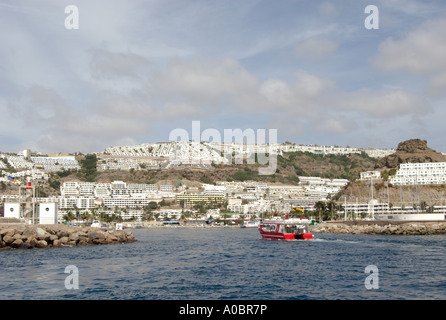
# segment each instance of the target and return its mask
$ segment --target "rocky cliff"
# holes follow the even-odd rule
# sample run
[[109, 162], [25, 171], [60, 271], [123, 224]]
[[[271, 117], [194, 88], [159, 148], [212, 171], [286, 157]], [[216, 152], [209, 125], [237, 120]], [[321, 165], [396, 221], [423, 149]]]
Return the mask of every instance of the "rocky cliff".
[[446, 162], [446, 156], [432, 149], [427, 146], [427, 141], [418, 139], [411, 139], [399, 143], [398, 147], [395, 153], [380, 159], [375, 166], [376, 169], [385, 168], [397, 168], [399, 164], [404, 163], [414, 163], [437, 162]]

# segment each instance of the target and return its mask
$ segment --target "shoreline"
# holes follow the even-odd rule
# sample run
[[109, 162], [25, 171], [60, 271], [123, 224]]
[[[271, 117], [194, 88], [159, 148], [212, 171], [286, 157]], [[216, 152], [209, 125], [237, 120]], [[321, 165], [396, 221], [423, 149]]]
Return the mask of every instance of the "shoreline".
[[[135, 242], [138, 241], [130, 230], [157, 229], [169, 228], [200, 229], [241, 228], [237, 225], [232, 226], [226, 225], [222, 226], [206, 225], [178, 225], [150, 224], [139, 227], [128, 227], [123, 230], [97, 228], [65, 225], [61, 224], [57, 225], [42, 225], [12, 224], [6, 223], [0, 225], [0, 250], [67, 247], [93, 245], [120, 244]], [[353, 234], [388, 235], [442, 235], [446, 234], [446, 221], [390, 221], [376, 220], [374, 221], [328, 221], [312, 226], [310, 230], [314, 233]]]
[[87, 227], [83, 227], [63, 225], [37, 225], [15, 224], [0, 224], [0, 250], [19, 249], [23, 249], [59, 247], [68, 247], [90, 245], [120, 244], [127, 243], [136, 242], [137, 240], [131, 232], [120, 230], [115, 230]]
[[386, 235], [435, 235], [446, 234], [446, 221], [391, 221], [376, 220], [372, 221], [330, 221], [312, 227], [312, 232], [343, 234], [363, 234]]

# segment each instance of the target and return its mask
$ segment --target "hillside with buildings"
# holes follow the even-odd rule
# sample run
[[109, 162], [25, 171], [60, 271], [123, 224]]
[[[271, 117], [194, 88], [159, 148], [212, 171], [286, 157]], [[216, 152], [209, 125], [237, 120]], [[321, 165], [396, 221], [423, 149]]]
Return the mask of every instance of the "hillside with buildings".
[[[175, 142], [107, 148], [103, 153], [66, 155], [49, 155], [26, 150], [20, 153], [0, 155], [1, 185], [0, 195], [2, 207], [18, 201], [27, 179], [31, 180], [36, 203], [56, 203], [60, 220], [72, 218], [69, 214], [98, 215], [123, 219], [182, 219], [186, 217], [205, 218], [231, 217], [239, 220], [255, 218], [260, 214], [286, 213], [294, 206], [305, 208], [306, 214], [332, 218], [351, 211], [357, 216], [366, 217], [370, 211], [378, 213], [391, 212], [438, 212], [446, 208], [444, 201], [446, 194], [446, 163], [438, 162], [443, 155], [427, 147], [427, 143], [420, 140], [409, 140], [398, 145], [398, 150], [367, 150], [347, 147], [305, 146], [288, 143], [272, 146], [228, 145], [188, 142]], [[275, 164], [272, 174], [260, 175], [258, 170], [272, 163], [264, 164], [258, 156], [262, 155]], [[420, 159], [425, 161], [418, 163], [403, 163]], [[393, 167], [393, 162], [396, 156], [397, 167]]]

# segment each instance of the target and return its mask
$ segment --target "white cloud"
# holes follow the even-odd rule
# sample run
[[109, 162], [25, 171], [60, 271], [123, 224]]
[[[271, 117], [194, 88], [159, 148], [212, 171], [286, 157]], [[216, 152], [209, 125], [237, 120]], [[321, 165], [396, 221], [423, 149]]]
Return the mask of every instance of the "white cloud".
[[340, 94], [337, 104], [341, 109], [348, 110], [355, 112], [362, 112], [370, 116], [378, 118], [392, 118], [401, 117], [414, 114], [422, 115], [432, 111], [430, 103], [425, 99], [418, 95], [398, 89], [394, 90], [385, 90], [387, 91], [369, 89], [365, 88], [349, 93], [344, 93]]
[[318, 7], [319, 12], [325, 16], [337, 16], [339, 13], [337, 8], [336, 7], [332, 2], [328, 1], [323, 1]]
[[332, 115], [329, 117], [321, 117], [320, 121], [315, 121], [314, 125], [320, 133], [334, 134], [343, 135], [350, 133], [357, 128], [357, 124], [350, 118], [343, 116]]
[[[396, 125], [395, 133], [401, 128], [412, 129], [408, 124], [417, 119], [419, 127], [436, 116], [438, 94], [444, 94], [446, 86], [446, 47], [443, 35], [446, 25], [445, 17], [432, 18], [438, 3], [420, 4], [404, 0], [395, 0], [380, 4], [383, 26], [379, 32], [363, 34], [363, 6], [354, 1], [341, 2], [325, 1], [307, 6], [298, 2], [237, 1], [184, 3], [176, 1], [79, 1], [80, 29], [75, 32], [64, 29], [64, 3], [50, 1], [36, 6], [22, 2], [12, 5], [0, 4], [0, 27], [8, 32], [0, 33], [0, 104], [2, 120], [15, 126], [0, 129], [0, 136], [40, 150], [53, 151], [98, 151], [111, 144], [145, 142], [167, 138], [171, 125], [178, 126], [196, 119], [222, 128], [236, 126], [267, 127], [271, 125], [280, 130], [279, 134], [311, 135], [333, 141], [340, 137], [355, 138], [358, 142], [368, 134], [363, 125]], [[417, 93], [413, 78], [426, 80], [429, 99]], [[375, 73], [366, 63], [381, 43], [372, 65], [389, 72]], [[416, 75], [396, 84], [393, 78], [406, 74]], [[431, 19], [412, 29], [425, 16]], [[416, 17], [401, 28], [403, 19]], [[386, 40], [381, 36], [392, 33], [393, 37]], [[394, 17], [393, 24], [383, 24]]]
[[259, 89], [260, 94], [266, 98], [268, 108], [280, 112], [285, 112], [290, 115], [315, 116], [321, 109], [325, 103], [325, 95], [334, 87], [334, 83], [330, 80], [323, 79], [314, 75], [308, 73], [302, 70], [296, 72], [296, 77], [292, 82], [288, 82], [278, 79], [268, 79], [262, 83]]
[[374, 65], [384, 70], [397, 71], [401, 71], [412, 74], [425, 77], [427, 80], [427, 89], [428, 93], [433, 95], [444, 94], [446, 87], [446, 42], [444, 39], [444, 33], [446, 29], [446, 15], [438, 18], [427, 21], [413, 30], [409, 31], [404, 38], [397, 40], [389, 38], [380, 44], [378, 54], [373, 60]]
[[[194, 111], [196, 115], [204, 116], [214, 112], [217, 113], [223, 108], [228, 108], [231, 104], [240, 111], [244, 108], [251, 109], [250, 103], [256, 103], [250, 100], [257, 87], [260, 80], [241, 66], [237, 60], [229, 59], [191, 60], [176, 60], [169, 64], [166, 70], [159, 70], [151, 77], [153, 80], [145, 90], [147, 91], [147, 99], [151, 99], [156, 100], [159, 107], [163, 109], [164, 116], [169, 118], [180, 117], [185, 114], [189, 114]], [[180, 114], [174, 112], [170, 113], [164, 109], [166, 107], [172, 110], [183, 110]]]
[[334, 53], [338, 47], [338, 43], [332, 40], [322, 37], [312, 37], [296, 45], [294, 49], [294, 53], [297, 58], [301, 58], [318, 59]]
[[91, 50], [92, 55], [91, 66], [91, 71], [92, 77], [101, 81], [105, 80], [125, 78], [135, 78], [140, 80], [142, 75], [147, 72], [151, 62], [143, 56], [130, 52], [123, 53], [119, 52], [113, 52], [100, 48], [102, 49], [95, 49]]

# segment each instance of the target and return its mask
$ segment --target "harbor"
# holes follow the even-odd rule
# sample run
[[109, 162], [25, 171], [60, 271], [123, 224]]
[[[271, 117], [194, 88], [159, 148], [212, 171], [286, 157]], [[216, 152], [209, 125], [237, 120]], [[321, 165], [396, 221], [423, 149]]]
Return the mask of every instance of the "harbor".
[[[23, 300], [35, 299], [54, 300], [191, 300], [302, 300], [413, 299], [445, 299], [444, 280], [440, 275], [445, 274], [445, 251], [446, 239], [443, 235], [421, 236], [371, 235], [315, 233], [315, 240], [278, 241], [264, 240], [255, 228], [162, 228], [131, 230], [139, 241], [123, 245], [93, 245], [68, 248], [33, 250], [12, 250], [0, 253], [4, 256], [0, 281], [6, 290], [0, 290], [0, 298]], [[368, 290], [364, 287], [365, 269], [370, 263], [379, 267], [379, 290]], [[67, 290], [63, 284], [68, 275], [64, 271], [68, 265], [75, 265], [79, 271], [79, 290]]]

